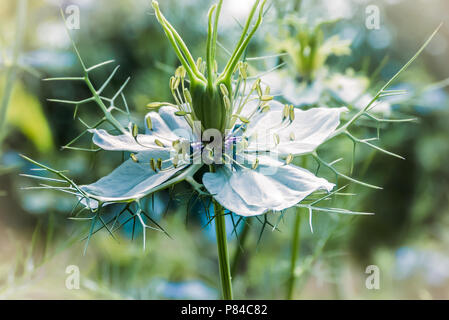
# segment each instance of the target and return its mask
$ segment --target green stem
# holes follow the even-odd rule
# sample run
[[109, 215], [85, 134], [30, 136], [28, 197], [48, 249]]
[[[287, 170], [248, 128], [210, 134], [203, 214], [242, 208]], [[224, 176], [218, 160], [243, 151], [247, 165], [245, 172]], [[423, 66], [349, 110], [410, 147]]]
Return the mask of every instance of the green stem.
[[260, 0], [257, 0], [254, 5], [248, 18], [240, 39], [230, 59], [224, 69], [221, 79], [226, 82], [230, 82], [233, 72], [239, 60], [249, 43], [252, 38], [260, 25], [262, 21], [264, 11], [263, 11], [265, 4], [267, 0], [264, 0], [261, 5], [259, 11], [259, 15], [257, 20], [251, 31], [247, 34], [251, 21], [259, 5]]
[[293, 232], [293, 236], [291, 250], [290, 270], [290, 274], [288, 282], [287, 293], [287, 299], [290, 300], [293, 298], [293, 293], [295, 285], [296, 279], [297, 278], [295, 274], [296, 264], [299, 255], [300, 243], [300, 233], [301, 217], [300, 213], [301, 209], [297, 208]]
[[233, 297], [232, 292], [232, 288], [230, 266], [227, 244], [227, 239], [225, 221], [225, 217], [223, 207], [215, 201], [214, 202], [215, 225], [218, 254], [220, 276], [221, 282], [222, 298], [225, 300], [232, 300]]

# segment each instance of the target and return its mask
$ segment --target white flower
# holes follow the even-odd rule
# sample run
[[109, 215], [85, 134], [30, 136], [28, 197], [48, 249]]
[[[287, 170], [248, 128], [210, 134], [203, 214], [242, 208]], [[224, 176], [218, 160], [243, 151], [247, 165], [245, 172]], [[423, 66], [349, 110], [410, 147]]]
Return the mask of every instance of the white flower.
[[[278, 211], [288, 208], [298, 203], [314, 191], [321, 189], [331, 191], [334, 185], [304, 169], [291, 164], [287, 161], [279, 160], [312, 152], [333, 133], [339, 124], [340, 113], [346, 109], [315, 108], [306, 111], [292, 108], [289, 116], [285, 118], [285, 106], [272, 100], [268, 112], [258, 112], [247, 122], [238, 121], [223, 139], [224, 146], [233, 146], [230, 152], [223, 154], [224, 163], [215, 165], [217, 171], [204, 173], [202, 177], [202, 184], [211, 196], [225, 208], [237, 214], [245, 216], [259, 215], [271, 210]], [[105, 150], [128, 151], [133, 153], [131, 157], [107, 176], [92, 184], [80, 187], [92, 199], [106, 203], [135, 201], [175, 183], [184, 180], [200, 185], [191, 178], [205, 163], [196, 164], [191, 155], [180, 149], [179, 144], [188, 142], [190, 149], [204, 152], [206, 144], [199, 141], [184, 117], [174, 114], [178, 109], [166, 105], [157, 112], [150, 112], [146, 117], [151, 119], [151, 129], [147, 126], [145, 134], [134, 136], [130, 133], [116, 136], [110, 134], [104, 130], [92, 130], [94, 143]]]
[[[357, 76], [348, 71], [346, 74], [335, 74], [326, 82], [326, 86], [334, 97], [343, 103], [351, 105], [358, 110], [362, 110], [372, 101], [373, 97], [368, 91], [369, 83], [369, 79], [363, 76]], [[372, 108], [373, 112], [387, 116], [391, 115], [392, 107], [388, 101], [378, 101]]]

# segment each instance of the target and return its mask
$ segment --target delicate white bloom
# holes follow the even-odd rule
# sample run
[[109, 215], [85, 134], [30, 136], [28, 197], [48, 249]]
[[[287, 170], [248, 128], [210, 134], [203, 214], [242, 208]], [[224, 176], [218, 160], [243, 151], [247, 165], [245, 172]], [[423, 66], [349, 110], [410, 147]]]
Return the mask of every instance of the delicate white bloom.
[[[373, 97], [370, 93], [367, 92], [369, 87], [369, 81], [366, 77], [354, 75], [350, 73], [348, 74], [335, 74], [326, 81], [326, 86], [333, 96], [343, 103], [352, 105], [355, 109], [361, 110], [367, 106], [372, 101]], [[391, 114], [392, 109], [391, 104], [386, 101], [379, 101], [373, 106], [372, 111], [376, 113], [382, 114], [387, 116]]]
[[263, 83], [269, 84], [271, 89], [272, 94], [281, 96], [290, 103], [298, 107], [308, 106], [317, 104], [319, 101], [323, 92], [324, 88], [322, 81], [314, 81], [309, 85], [305, 83], [299, 84], [290, 77], [286, 71], [280, 70], [281, 71], [268, 73], [261, 78]]
[[[346, 109], [315, 108], [305, 111], [298, 109], [292, 109], [294, 119], [286, 119], [284, 115], [284, 105], [274, 101], [270, 101], [270, 111], [258, 113], [248, 124], [237, 122], [233, 129], [223, 138], [225, 147], [230, 147], [231, 151], [223, 154], [223, 164], [218, 164], [216, 172], [203, 173], [202, 182], [207, 191], [225, 208], [237, 214], [246, 216], [262, 214], [270, 210], [280, 211], [298, 203], [314, 191], [321, 189], [331, 191], [334, 185], [302, 168], [289, 164], [276, 158], [310, 153], [326, 140], [335, 130], [339, 124], [340, 113]], [[191, 175], [204, 164], [196, 165], [192, 159], [192, 154], [184, 154], [177, 145], [182, 141], [188, 141], [190, 148], [204, 151], [206, 144], [199, 143], [184, 117], [177, 116], [175, 107], [164, 106], [158, 112], [151, 112], [147, 115], [151, 120], [152, 128], [146, 128], [146, 133], [135, 137], [130, 134], [114, 136], [103, 130], [92, 129], [94, 143], [105, 150], [128, 151], [137, 153], [107, 176], [90, 185], [82, 186], [82, 190], [92, 198], [106, 203], [136, 200], [178, 181], [178, 177], [187, 172]], [[161, 163], [159, 168], [155, 167], [157, 160]]]

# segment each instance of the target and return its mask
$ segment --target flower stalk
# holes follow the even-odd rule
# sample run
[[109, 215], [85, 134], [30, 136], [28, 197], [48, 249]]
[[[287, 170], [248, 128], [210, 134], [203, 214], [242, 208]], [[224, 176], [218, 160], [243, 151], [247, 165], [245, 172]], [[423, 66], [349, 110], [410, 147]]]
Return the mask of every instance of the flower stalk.
[[293, 294], [297, 277], [296, 274], [296, 262], [298, 258], [299, 254], [300, 244], [300, 237], [301, 215], [301, 208], [297, 208], [293, 232], [293, 236], [291, 246], [291, 255], [290, 264], [289, 277], [287, 287], [287, 292], [286, 299], [290, 300], [293, 298]]
[[217, 245], [219, 265], [221, 283], [222, 297], [225, 300], [231, 300], [233, 299], [230, 266], [227, 243], [227, 236], [226, 231], [224, 210], [222, 206], [215, 201], [214, 202], [215, 225]]

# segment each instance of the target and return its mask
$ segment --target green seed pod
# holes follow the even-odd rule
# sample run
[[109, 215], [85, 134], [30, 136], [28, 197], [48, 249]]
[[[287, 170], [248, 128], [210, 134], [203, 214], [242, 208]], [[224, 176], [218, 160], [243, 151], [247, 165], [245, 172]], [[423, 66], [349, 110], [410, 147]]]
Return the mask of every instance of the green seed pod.
[[196, 119], [200, 121], [205, 130], [211, 128], [224, 132], [228, 117], [231, 111], [220, 89], [220, 84], [217, 84], [210, 87], [205, 84], [199, 83], [191, 83], [190, 90], [192, 101], [191, 105]]

